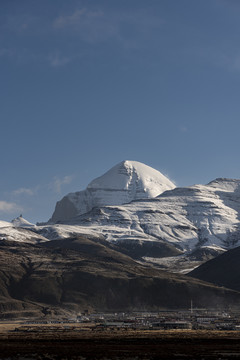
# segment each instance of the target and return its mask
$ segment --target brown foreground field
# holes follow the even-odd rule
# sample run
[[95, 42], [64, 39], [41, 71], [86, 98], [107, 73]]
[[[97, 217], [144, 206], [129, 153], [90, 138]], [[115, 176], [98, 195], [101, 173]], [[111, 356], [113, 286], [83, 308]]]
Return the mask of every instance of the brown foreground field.
[[[32, 325], [8, 324], [0, 324], [0, 359], [11, 360], [18, 359], [25, 360], [42, 359], [57, 360], [63, 359], [70, 360], [98, 359], [107, 360], [113, 359], [118, 360], [125, 359], [129, 360], [146, 359], [203, 359], [240, 359], [240, 332], [236, 331], [197, 331], [191, 330], [187, 331], [183, 330], [159, 331], [122, 330], [102, 331], [92, 331], [90, 326], [84, 328], [79, 325], [70, 326], [69, 328], [63, 325]], [[15, 327], [20, 329], [14, 332]]]

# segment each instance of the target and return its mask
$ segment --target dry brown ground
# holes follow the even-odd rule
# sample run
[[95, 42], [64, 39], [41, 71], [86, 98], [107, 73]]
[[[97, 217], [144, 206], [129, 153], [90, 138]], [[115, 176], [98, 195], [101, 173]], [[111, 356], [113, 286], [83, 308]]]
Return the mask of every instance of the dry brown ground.
[[[141, 331], [137, 330], [119, 331], [91, 331], [91, 326], [84, 329], [79, 323], [76, 330], [63, 330], [63, 325], [50, 324], [47, 326], [33, 325], [33, 331], [29, 332], [18, 331], [20, 332], [8, 331], [22, 324], [0, 324], [0, 359], [6, 359], [11, 360], [16, 359], [29, 360], [36, 359], [40, 360], [44, 359], [55, 360], [65, 359], [72, 360], [94, 359], [115, 360], [125, 359], [130, 360], [144, 359], [146, 360], [169, 359], [240, 359], [240, 332], [232, 331], [184, 331], [180, 330], [164, 331]], [[51, 330], [53, 326], [55, 330]]]

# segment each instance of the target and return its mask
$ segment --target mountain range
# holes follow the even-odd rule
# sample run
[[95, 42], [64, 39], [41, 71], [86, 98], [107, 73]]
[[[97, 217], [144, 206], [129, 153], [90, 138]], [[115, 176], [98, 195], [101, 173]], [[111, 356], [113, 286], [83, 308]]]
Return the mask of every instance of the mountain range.
[[[201, 268], [208, 265], [208, 260], [223, 254], [227, 256], [229, 250], [239, 246], [240, 224], [239, 216], [240, 206], [240, 180], [234, 179], [218, 178], [205, 185], [196, 185], [180, 188], [158, 171], [148, 166], [135, 161], [123, 161], [90, 183], [85, 190], [66, 195], [57, 203], [51, 219], [45, 223], [35, 225], [30, 223], [21, 216], [15, 219], [11, 223], [0, 221], [0, 249], [3, 259], [18, 254], [20, 261], [17, 275], [9, 260], [9, 272], [16, 275], [6, 280], [6, 269], [0, 274], [0, 294], [9, 300], [11, 311], [22, 306], [26, 309], [35, 304], [41, 314], [48, 305], [58, 313], [60, 304], [62, 309], [79, 309], [87, 305], [96, 309], [144, 308], [177, 307], [186, 305], [189, 301], [189, 294], [205, 306], [205, 298], [218, 299], [219, 303], [226, 303], [225, 298], [234, 303], [238, 297], [237, 293], [217, 288], [221, 284], [221, 280], [215, 281], [216, 285], [203, 284], [201, 281], [214, 281], [214, 277], [202, 275]], [[227, 282], [224, 286], [240, 291]], [[195, 268], [187, 277], [176, 273], [188, 273]], [[88, 280], [93, 286], [91, 291], [87, 284]], [[122, 290], [127, 288], [132, 296], [127, 296], [126, 290]], [[192, 280], [190, 276], [197, 277], [201, 280]], [[173, 301], [174, 292], [178, 299]], [[5, 266], [3, 261], [0, 270]]]
[[[102, 176], [91, 182], [85, 192], [89, 192], [88, 188], [95, 189], [92, 196], [95, 200], [83, 208], [82, 197], [77, 196], [83, 192], [66, 195], [57, 205], [48, 225], [53, 225], [53, 219], [59, 224], [77, 227], [77, 232], [81, 230], [86, 232], [91, 231], [103, 235], [105, 239], [127, 249], [135, 257], [140, 255], [143, 260], [157, 264], [163, 268], [186, 272], [207, 260], [229, 249], [238, 246], [239, 242], [240, 180], [221, 178], [212, 181], [206, 185], [195, 185], [181, 188], [177, 187], [168, 179], [159, 172], [143, 164], [133, 161], [125, 161], [115, 166]], [[69, 205], [64, 206], [65, 202], [70, 203], [73, 198], [76, 202], [74, 216], [70, 216]]]
[[186, 272], [204, 261], [239, 245], [240, 224], [239, 220], [240, 202], [240, 180], [233, 179], [219, 178], [206, 185], [196, 185], [178, 188], [168, 179], [158, 171], [148, 166], [135, 161], [123, 161], [115, 166], [103, 175], [92, 181], [85, 190], [67, 195], [56, 204], [55, 210], [51, 218], [47, 223], [35, 225], [29, 223], [23, 218], [15, 220], [10, 224], [5, 222], [0, 223], [0, 238], [13, 240], [17, 238], [24, 241], [37, 242], [78, 235], [99, 238], [103, 237], [107, 241], [117, 244], [121, 249], [125, 248], [133, 257], [157, 264], [163, 268], [170, 268], [174, 271], [182, 271]]

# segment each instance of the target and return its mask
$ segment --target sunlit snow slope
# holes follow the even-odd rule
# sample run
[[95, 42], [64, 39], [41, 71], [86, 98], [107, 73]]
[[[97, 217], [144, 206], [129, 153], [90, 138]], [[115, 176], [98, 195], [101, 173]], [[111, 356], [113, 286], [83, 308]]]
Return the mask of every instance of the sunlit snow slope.
[[[11, 223], [0, 222], [0, 238], [15, 239], [19, 241], [25, 241], [36, 242], [69, 237], [79, 235], [97, 239], [105, 239], [116, 244], [136, 257], [146, 259], [178, 256], [178, 261], [185, 262], [185, 255], [197, 262], [191, 265], [197, 266], [199, 261], [204, 261], [209, 256], [213, 257], [225, 250], [240, 245], [240, 180], [220, 178], [213, 181], [206, 185], [196, 185], [182, 188], [178, 188], [159, 172], [141, 163], [131, 161], [124, 161], [114, 167], [102, 176], [92, 181], [85, 191], [68, 195], [58, 203], [52, 218], [52, 223], [40, 226], [32, 225], [20, 216]], [[71, 206], [72, 212], [65, 206], [67, 201]]]
[[89, 226], [92, 230], [103, 233], [109, 241], [121, 241], [128, 242], [132, 240], [139, 241], [157, 241], [162, 240], [171, 244], [184, 251], [190, 252], [200, 247], [206, 247], [220, 249], [225, 249], [238, 246], [240, 237], [239, 219], [240, 203], [240, 180], [226, 179], [217, 179], [207, 185], [197, 185], [184, 188], [177, 188], [167, 191], [155, 198], [136, 201], [120, 206], [108, 206], [93, 209], [90, 213], [79, 216], [71, 220], [70, 224], [76, 224], [85, 226]]
[[35, 226], [20, 216], [12, 221], [11, 223], [3, 221], [0, 221], [0, 241], [3, 240], [17, 241], [21, 242], [32, 243], [37, 243], [41, 242], [48, 241], [48, 238], [46, 238], [40, 234], [36, 232], [35, 231]]
[[107, 205], [119, 205], [131, 202], [131, 201], [140, 199], [153, 198], [167, 190], [175, 188], [175, 185], [167, 178], [158, 171], [146, 165], [136, 161], [124, 161], [111, 168], [108, 172], [92, 181], [88, 186], [86, 190], [69, 194], [56, 204], [55, 210], [49, 222], [51, 223], [55, 223], [59, 221], [65, 221], [77, 215], [86, 213], [94, 207], [101, 207]]

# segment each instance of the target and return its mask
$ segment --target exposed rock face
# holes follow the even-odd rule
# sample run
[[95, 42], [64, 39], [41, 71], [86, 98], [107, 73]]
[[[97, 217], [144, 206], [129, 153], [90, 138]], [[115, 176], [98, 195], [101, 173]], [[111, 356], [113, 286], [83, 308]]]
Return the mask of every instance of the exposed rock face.
[[105, 242], [94, 241], [83, 238], [76, 238], [47, 242], [37, 245], [15, 242], [1, 241], [0, 246], [0, 312], [4, 317], [26, 316], [26, 312], [31, 316], [46, 316], [46, 314], [60, 314], [66, 311], [75, 313], [87, 308], [97, 311], [155, 310], [165, 308], [189, 308], [191, 298], [196, 306], [212, 307], [220, 304], [224, 307], [229, 304], [236, 305], [240, 302], [240, 293], [220, 288], [185, 276], [173, 274], [158, 270], [152, 267], [140, 265], [127, 256], [120, 253], [114, 249], [113, 245], [108, 246]]
[[92, 181], [88, 186], [86, 190], [66, 195], [63, 199], [56, 204], [56, 208], [49, 222], [55, 223], [59, 221], [65, 221], [77, 215], [86, 213], [94, 207], [99, 207], [107, 205], [118, 205], [130, 202], [134, 200], [149, 198], [155, 197], [161, 193], [167, 190], [173, 189], [176, 186], [168, 179], [158, 171], [144, 164], [134, 161], [124, 161], [111, 168], [108, 172]]

